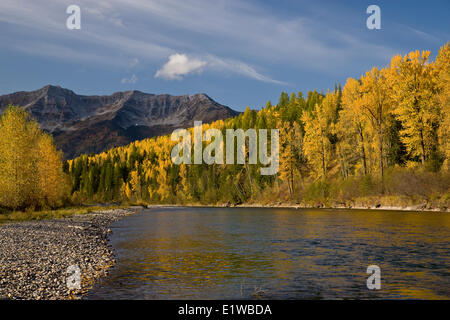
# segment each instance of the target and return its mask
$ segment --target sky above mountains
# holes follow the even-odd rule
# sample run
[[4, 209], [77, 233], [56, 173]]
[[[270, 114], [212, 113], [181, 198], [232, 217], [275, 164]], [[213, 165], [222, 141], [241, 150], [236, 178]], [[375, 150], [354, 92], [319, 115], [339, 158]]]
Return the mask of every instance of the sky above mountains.
[[[431, 50], [433, 59], [441, 46], [450, 39], [450, 0], [410, 1], [367, 1], [353, 0], [335, 1], [265, 0], [255, 1], [233, 0], [111, 0], [107, 1], [71, 0], [0, 0], [0, 94], [26, 90], [35, 90], [47, 84], [53, 84], [68, 88], [79, 94], [107, 94], [134, 89], [156, 94], [163, 93], [178, 95], [204, 92], [219, 102], [242, 112], [248, 104], [251, 108], [261, 108], [269, 100], [276, 103], [281, 91], [291, 92], [333, 89], [336, 82], [344, 83], [348, 77], [357, 77], [373, 66], [386, 66], [394, 54], [404, 54], [412, 50]], [[373, 3], [381, 8], [381, 30], [370, 30], [366, 27], [367, 7]], [[81, 8], [81, 30], [70, 30], [66, 27], [67, 7], [74, 4]]]

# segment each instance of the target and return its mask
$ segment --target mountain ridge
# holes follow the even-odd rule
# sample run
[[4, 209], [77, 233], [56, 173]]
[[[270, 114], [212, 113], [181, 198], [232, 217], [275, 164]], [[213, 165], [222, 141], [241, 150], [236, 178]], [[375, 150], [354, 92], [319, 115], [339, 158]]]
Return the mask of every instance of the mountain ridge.
[[98, 153], [113, 147], [127, 144], [134, 141], [160, 135], [167, 134], [180, 127], [191, 127], [194, 120], [209, 122], [236, 116], [239, 112], [220, 104], [204, 93], [176, 96], [165, 94], [155, 94], [134, 90], [115, 92], [109, 95], [78, 95], [72, 90], [53, 85], [47, 85], [40, 89], [32, 91], [20, 91], [0, 96], [0, 115], [9, 104], [18, 105], [29, 111], [32, 117], [38, 121], [42, 128], [53, 135], [57, 147], [63, 150], [65, 158], [72, 158], [84, 153]]

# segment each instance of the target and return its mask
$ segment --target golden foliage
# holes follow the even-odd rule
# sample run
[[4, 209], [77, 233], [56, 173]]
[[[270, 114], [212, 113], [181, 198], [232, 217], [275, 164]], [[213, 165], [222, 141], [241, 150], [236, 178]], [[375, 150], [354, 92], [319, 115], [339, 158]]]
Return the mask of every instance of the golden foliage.
[[[263, 177], [258, 174], [261, 164], [249, 165], [194, 164], [177, 166], [172, 163], [170, 153], [176, 142], [172, 142], [169, 135], [138, 141], [92, 156], [82, 156], [68, 163], [74, 186], [74, 190], [91, 198], [93, 194], [101, 199], [113, 189], [116, 200], [144, 201], [160, 203], [203, 203], [230, 202], [241, 203], [259, 195], [289, 191], [290, 199], [301, 199], [299, 195], [324, 198], [328, 192], [347, 188], [352, 195], [391, 192], [388, 179], [392, 168], [402, 167], [417, 171], [427, 171], [427, 160], [435, 161], [434, 171], [438, 172], [441, 165], [450, 171], [450, 44], [442, 47], [435, 63], [429, 60], [430, 53], [417, 51], [392, 58], [390, 65], [383, 68], [373, 68], [358, 79], [348, 79], [343, 90], [336, 88], [325, 95], [316, 91], [309, 92], [306, 99], [301, 93], [289, 96], [283, 92], [278, 105], [269, 104], [259, 112], [248, 108], [237, 117], [202, 125], [204, 131], [210, 128], [217, 129], [224, 133], [226, 129], [271, 129], [276, 128], [280, 130], [279, 171], [275, 176]], [[98, 183], [102, 176], [100, 172], [106, 163], [114, 168], [114, 185]], [[193, 136], [193, 127], [187, 131]]]
[[63, 173], [62, 166], [61, 153], [57, 152], [50, 135], [43, 132], [35, 121], [31, 120], [29, 114], [21, 108], [10, 106], [0, 119], [0, 206], [15, 209], [31, 207], [55, 207], [61, 205], [62, 201], [68, 190], [66, 178]]

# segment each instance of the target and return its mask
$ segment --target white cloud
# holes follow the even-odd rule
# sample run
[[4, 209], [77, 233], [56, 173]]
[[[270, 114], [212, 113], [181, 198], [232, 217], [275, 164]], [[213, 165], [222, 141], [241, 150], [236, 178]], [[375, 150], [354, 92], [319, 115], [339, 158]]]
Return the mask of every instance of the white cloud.
[[[180, 43], [186, 39], [182, 38], [186, 32], [209, 40], [208, 47], [215, 51], [206, 51], [211, 54], [242, 56], [246, 59], [256, 60], [260, 63], [285, 63], [292, 67], [302, 67], [330, 71], [334, 69], [347, 69], [354, 66], [355, 60], [364, 57], [378, 61], [384, 61], [396, 51], [382, 44], [376, 44], [366, 40], [363, 31], [345, 30], [330, 24], [325, 20], [310, 18], [300, 12], [296, 16], [284, 17], [272, 11], [269, 7], [253, 1], [231, 0], [214, 1], [206, 0], [157, 0], [148, 2], [139, 0], [126, 0], [128, 8], [132, 8], [146, 14], [152, 22], [157, 23], [159, 30], [164, 27], [180, 29], [183, 36], [173, 35]], [[183, 43], [185, 50], [197, 51], [199, 45], [195, 44]], [[323, 10], [320, 6], [315, 10]]]
[[269, 78], [258, 72], [252, 67], [240, 61], [229, 59], [225, 59], [210, 55], [203, 57], [190, 57], [185, 54], [181, 54], [177, 53], [169, 56], [169, 60], [155, 74], [155, 78], [161, 78], [167, 80], [182, 80], [184, 76], [196, 73], [201, 73], [206, 70], [209, 71], [221, 73], [231, 73], [241, 75], [253, 79], [264, 82], [280, 84], [287, 84], [287, 83]]
[[169, 61], [160, 69], [156, 72], [155, 77], [158, 78], [162, 78], [168, 80], [182, 80], [183, 76], [194, 73], [202, 73], [203, 67], [208, 63], [199, 59], [194, 58], [190, 58], [184, 54], [174, 54], [169, 56]]
[[122, 84], [135, 84], [138, 80], [137, 76], [134, 74], [129, 78], [123, 78], [121, 81]]

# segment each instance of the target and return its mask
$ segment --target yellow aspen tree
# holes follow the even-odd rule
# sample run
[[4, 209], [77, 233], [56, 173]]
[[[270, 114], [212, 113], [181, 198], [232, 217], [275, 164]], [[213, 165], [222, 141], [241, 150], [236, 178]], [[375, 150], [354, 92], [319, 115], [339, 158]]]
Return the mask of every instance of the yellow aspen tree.
[[154, 198], [157, 194], [157, 189], [153, 186], [153, 182], [156, 181], [156, 173], [157, 173], [154, 166], [150, 161], [146, 161], [144, 165], [144, 173], [145, 181], [147, 181], [147, 189], [149, 196], [149, 200], [153, 200]]
[[62, 153], [57, 151], [52, 138], [49, 134], [43, 133], [38, 140], [37, 156], [38, 156], [37, 166], [39, 179], [39, 183], [38, 187], [41, 206], [46, 206], [53, 207], [61, 205], [61, 200], [68, 192], [68, 184], [62, 168]]
[[440, 106], [441, 121], [439, 131], [438, 133], [441, 152], [445, 158], [443, 166], [445, 170], [450, 171], [450, 41], [446, 45], [441, 48], [437, 57], [435, 65], [436, 71], [436, 78], [438, 90], [437, 102]]
[[132, 192], [132, 188], [130, 187], [130, 183], [126, 183], [125, 186], [125, 194], [128, 200], [131, 200], [132, 198], [133, 193]]
[[142, 197], [141, 196], [141, 185], [139, 173], [137, 169], [135, 170], [133, 170], [130, 174], [131, 177], [130, 182], [131, 191], [135, 194], [137, 200], [140, 201]]
[[188, 173], [186, 164], [182, 163], [180, 166], [180, 170], [179, 174], [181, 179], [180, 178], [180, 183], [178, 189], [179, 192], [182, 196], [184, 200], [190, 200], [191, 196], [190, 190], [188, 182]]
[[169, 179], [167, 169], [169, 168], [170, 164], [170, 160], [166, 159], [159, 159], [159, 164], [157, 168], [157, 172], [158, 194], [159, 195], [161, 200], [164, 201], [168, 199], [171, 193], [171, 189], [169, 185]]
[[368, 173], [367, 154], [366, 146], [367, 142], [366, 131], [366, 120], [361, 109], [361, 100], [362, 94], [361, 85], [359, 81], [350, 77], [344, 86], [342, 96], [342, 109], [339, 114], [339, 120], [336, 129], [339, 139], [339, 144], [344, 154], [349, 154], [351, 159], [355, 157], [361, 160], [362, 172], [364, 176]]
[[304, 140], [304, 146], [303, 146], [305, 155], [312, 166], [317, 177], [326, 178], [328, 165], [331, 157], [331, 144], [327, 136], [329, 127], [329, 122], [326, 116], [326, 113], [322, 106], [323, 105], [316, 104], [311, 114], [307, 112], [303, 112], [302, 119], [304, 126], [305, 133]]
[[361, 100], [361, 110], [368, 121], [368, 128], [373, 138], [373, 149], [376, 150], [377, 154], [378, 167], [381, 180], [382, 192], [384, 192], [384, 176], [385, 166], [384, 164], [386, 152], [385, 148], [388, 120], [391, 114], [391, 106], [389, 85], [386, 79], [386, 69], [379, 69], [375, 67], [361, 78], [361, 89], [363, 93]]
[[280, 122], [278, 127], [281, 128], [280, 133], [280, 158], [279, 177], [283, 182], [287, 183], [291, 199], [293, 197], [295, 190], [295, 182], [300, 176], [299, 166], [300, 164], [300, 158], [302, 150], [302, 139], [300, 127], [294, 120], [293, 124], [286, 122], [282, 123]]
[[418, 156], [423, 164], [430, 156], [437, 144], [437, 129], [439, 125], [439, 107], [434, 98], [435, 92], [436, 91], [434, 78], [435, 67], [429, 63], [430, 51], [414, 51], [403, 57], [397, 55], [392, 59], [390, 69], [388, 75], [388, 79], [392, 87], [393, 111], [396, 116], [402, 123], [401, 138], [411, 156]]
[[31, 206], [37, 205], [36, 200], [38, 192], [38, 184], [37, 159], [36, 152], [39, 135], [39, 128], [36, 122], [31, 120], [28, 113], [21, 108], [10, 106], [6, 110], [0, 119], [0, 205], [14, 209], [22, 209]]

